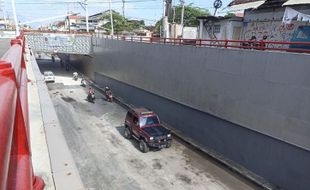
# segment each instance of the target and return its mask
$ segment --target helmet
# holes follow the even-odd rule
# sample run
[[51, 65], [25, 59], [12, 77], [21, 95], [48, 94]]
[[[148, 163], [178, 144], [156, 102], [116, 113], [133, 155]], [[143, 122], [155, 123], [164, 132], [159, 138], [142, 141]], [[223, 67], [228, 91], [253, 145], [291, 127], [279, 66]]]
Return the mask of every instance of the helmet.
[[109, 90], [109, 87], [107, 86], [104, 88], [107, 90]]

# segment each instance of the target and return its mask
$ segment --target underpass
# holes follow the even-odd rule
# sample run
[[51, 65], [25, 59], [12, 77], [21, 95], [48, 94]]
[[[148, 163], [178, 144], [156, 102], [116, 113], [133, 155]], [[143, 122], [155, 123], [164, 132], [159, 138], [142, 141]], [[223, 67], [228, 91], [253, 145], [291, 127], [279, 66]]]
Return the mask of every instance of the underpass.
[[[71, 64], [96, 82], [98, 86], [109, 85], [118, 96], [127, 103], [146, 106], [155, 110], [166, 124], [182, 132], [180, 136], [192, 142], [205, 143], [198, 148], [210, 148], [222, 154], [221, 158], [231, 161], [227, 165], [235, 171], [234, 164], [239, 164], [253, 172], [276, 184], [278, 188], [301, 189], [308, 187], [309, 157], [307, 133], [308, 93], [308, 55], [240, 50], [228, 50], [213, 48], [184, 47], [159, 44], [139, 44], [135, 42], [126, 42], [100, 39], [92, 55], [70, 55], [68, 60], [64, 59], [66, 65]], [[86, 89], [79, 86], [81, 81], [72, 81], [72, 71], [66, 72], [59, 66], [59, 62], [53, 63], [49, 60], [39, 60], [41, 71], [52, 70], [56, 75], [56, 84], [44, 84], [40, 70], [34, 71], [34, 77], [28, 73], [28, 90], [31, 132], [36, 130], [37, 136], [31, 135], [31, 141], [42, 140], [35, 143], [31, 142], [33, 153], [32, 159], [35, 174], [43, 178], [46, 184], [46, 189], [82, 189], [81, 178], [86, 189], [233, 189], [257, 189], [258, 187], [241, 178], [200, 152], [194, 151], [192, 146], [188, 146], [181, 141], [177, 141], [172, 148], [143, 154], [139, 152], [135, 141], [128, 141], [123, 138], [123, 121], [126, 110], [115, 104], [107, 103], [98, 91], [96, 104], [91, 104], [86, 101]], [[38, 67], [34, 57], [26, 47], [26, 69], [31, 72], [31, 66]], [[249, 57], [260, 57], [261, 54], [266, 57], [263, 63], [257, 59], [248, 60]], [[173, 52], [179, 56], [163, 56], [163, 52]], [[227, 62], [223, 55], [236, 55]], [[238, 125], [238, 117], [243, 122], [251, 122], [246, 125]], [[291, 117], [296, 124], [289, 122], [280, 122]], [[43, 145], [45, 150], [38, 154], [37, 148]], [[286, 117], [274, 118], [272, 114], [279, 114]], [[41, 123], [35, 126], [32, 116]], [[274, 109], [275, 112], [266, 112], [267, 108]], [[264, 130], [259, 131], [254, 127], [264, 127]], [[207, 109], [203, 112], [195, 106]], [[259, 109], [267, 103], [269, 107]], [[36, 102], [35, 110], [31, 101]], [[242, 101], [238, 105], [233, 101]], [[294, 58], [294, 65], [289, 61]], [[278, 96], [280, 92], [286, 96]], [[190, 60], [196, 60], [189, 65]], [[291, 109], [297, 107], [297, 112]], [[263, 182], [262, 186], [269, 185]]]
[[72, 80], [72, 71], [68, 72], [60, 66], [59, 62], [53, 63], [49, 60], [37, 60], [41, 71], [49, 70], [53, 71], [56, 77], [55, 83], [47, 83], [48, 90], [58, 117], [62, 130], [77, 167], [85, 188], [88, 189], [237, 189], [260, 189], [258, 187], [218, 164], [210, 158], [202, 153], [194, 150], [180, 140], [175, 139], [171, 148], [158, 151], [154, 150], [146, 154], [141, 153], [138, 148], [138, 143], [133, 140], [128, 140], [123, 137], [123, 124], [126, 112], [124, 108], [115, 103], [110, 103], [105, 100], [103, 95], [96, 91], [96, 100], [94, 104], [90, 103], [86, 101], [87, 89], [80, 86], [80, 79], [77, 81]]

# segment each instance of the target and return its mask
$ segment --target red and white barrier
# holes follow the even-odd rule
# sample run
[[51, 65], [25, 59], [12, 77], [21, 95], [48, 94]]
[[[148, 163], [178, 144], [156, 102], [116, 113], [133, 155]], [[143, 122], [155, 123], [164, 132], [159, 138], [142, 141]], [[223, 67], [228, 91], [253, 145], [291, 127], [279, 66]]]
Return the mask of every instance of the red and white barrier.
[[26, 66], [24, 58], [25, 45], [23, 33], [15, 39], [11, 40], [11, 47], [0, 60], [0, 139], [0, 190], [43, 190], [45, 185], [44, 182], [40, 177], [34, 176], [32, 168], [31, 154], [29, 134], [29, 121], [28, 108], [27, 85], [28, 80], [26, 70]]

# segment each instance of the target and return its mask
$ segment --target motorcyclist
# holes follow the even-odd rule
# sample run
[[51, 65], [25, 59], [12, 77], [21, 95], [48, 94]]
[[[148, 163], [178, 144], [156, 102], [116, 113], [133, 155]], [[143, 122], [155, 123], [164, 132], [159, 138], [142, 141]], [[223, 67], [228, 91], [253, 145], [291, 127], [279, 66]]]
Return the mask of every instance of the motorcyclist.
[[105, 88], [105, 94], [108, 95], [112, 93], [110, 88], [107, 86]]
[[105, 88], [105, 92], [106, 100], [112, 102], [113, 100], [112, 92], [110, 88], [107, 86]]
[[73, 79], [77, 80], [78, 78], [78, 74], [79, 73], [75, 72], [73, 74]]
[[82, 77], [81, 81], [81, 85], [86, 86], [86, 81], [84, 77]]
[[94, 90], [90, 87], [88, 91], [88, 95], [94, 95]]

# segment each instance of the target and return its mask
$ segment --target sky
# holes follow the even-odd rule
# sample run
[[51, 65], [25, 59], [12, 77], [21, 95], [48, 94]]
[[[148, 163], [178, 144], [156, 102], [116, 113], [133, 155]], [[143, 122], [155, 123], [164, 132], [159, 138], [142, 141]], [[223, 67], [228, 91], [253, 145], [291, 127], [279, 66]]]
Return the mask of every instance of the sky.
[[[21, 22], [26, 22], [42, 20], [46, 18], [51, 18], [47, 21], [36, 22], [28, 24], [33, 27], [37, 27], [41, 25], [46, 25], [50, 23], [54, 22], [58, 20], [64, 20], [65, 16], [68, 12], [72, 12], [79, 13], [84, 16], [85, 12], [79, 3], [84, 0], [16, 0], [17, 19]], [[125, 0], [125, 16], [130, 19], [145, 20], [146, 25], [151, 25], [156, 23], [162, 16], [163, 12], [163, 0]], [[109, 9], [108, 0], [88, 0], [88, 9], [89, 15], [95, 14]], [[185, 5], [192, 4], [194, 6], [208, 9], [213, 15], [214, 10], [213, 5], [214, 0], [185, 0]], [[4, 12], [9, 18], [13, 18], [11, 0], [0, 0], [0, 9], [4, 11], [0, 12], [0, 17], [2, 17]], [[112, 0], [112, 9], [122, 13], [122, 0]], [[226, 13], [225, 7], [233, 0], [222, 0], [223, 6], [219, 10], [219, 16]], [[176, 6], [181, 2], [178, 0], [171, 0]]]

